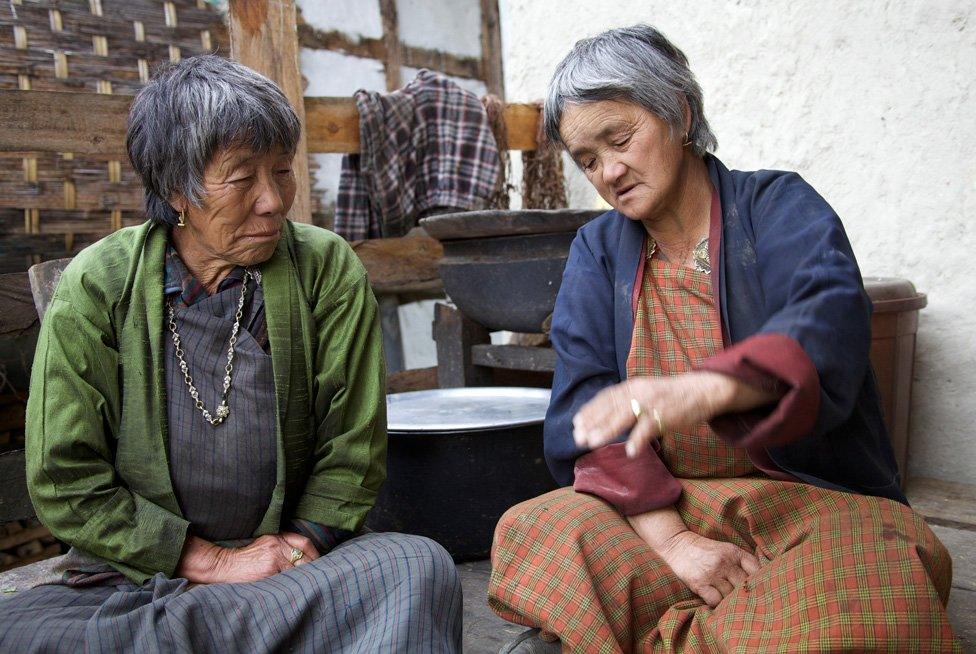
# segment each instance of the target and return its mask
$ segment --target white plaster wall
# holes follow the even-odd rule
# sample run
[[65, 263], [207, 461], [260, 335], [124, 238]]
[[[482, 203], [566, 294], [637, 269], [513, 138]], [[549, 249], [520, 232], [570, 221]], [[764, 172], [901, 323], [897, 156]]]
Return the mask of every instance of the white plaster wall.
[[376, 0], [296, 0], [296, 4], [306, 22], [315, 28], [326, 31], [339, 30], [350, 36], [359, 36], [371, 38], [382, 38], [382, 25], [379, 4]]
[[398, 26], [399, 35], [402, 42], [407, 45], [429, 48], [461, 56], [480, 57], [481, 53], [480, 37], [481, 31], [480, 0], [397, 0]]
[[[823, 194], [843, 218], [864, 274], [908, 277], [930, 298], [920, 320], [910, 448], [910, 473], [976, 484], [976, 274], [972, 271], [976, 253], [976, 122], [973, 103], [976, 89], [976, 4], [966, 0], [890, 3], [799, 0], [792, 2], [722, 1], [500, 0], [506, 92], [510, 102], [540, 97], [554, 67], [577, 39], [614, 27], [649, 21], [685, 51], [704, 90], [706, 111], [720, 144], [718, 155], [730, 168], [788, 168], [799, 172]], [[600, 201], [577, 175], [570, 193], [574, 206], [590, 206]]]

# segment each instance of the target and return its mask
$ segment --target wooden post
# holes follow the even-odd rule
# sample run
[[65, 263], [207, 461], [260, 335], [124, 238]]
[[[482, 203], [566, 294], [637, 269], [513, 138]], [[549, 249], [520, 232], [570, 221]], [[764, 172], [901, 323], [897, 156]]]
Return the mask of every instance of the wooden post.
[[383, 41], [385, 49], [385, 56], [383, 61], [387, 91], [393, 91], [399, 89], [402, 84], [402, 77], [401, 72], [403, 49], [399, 39], [398, 16], [395, 0], [379, 0], [383, 34]]
[[293, 166], [297, 184], [296, 196], [289, 217], [296, 222], [312, 223], [309, 174], [305, 122], [304, 93], [298, 58], [298, 43], [296, 23], [296, 12], [293, 0], [229, 0], [228, 23], [231, 48], [231, 58], [263, 74], [278, 84], [296, 112], [302, 126], [302, 134], [296, 150]]
[[502, 59], [502, 47], [500, 31], [498, 0], [481, 0], [481, 53], [482, 75], [489, 93], [493, 94], [504, 100], [504, 83]]
[[435, 317], [433, 327], [433, 333], [436, 344], [438, 368], [438, 381], [441, 388], [449, 388], [473, 386], [487, 386], [492, 384], [492, 369], [474, 365], [472, 358], [472, 346], [490, 342], [490, 335], [486, 328], [463, 315], [459, 310], [444, 303], [438, 303], [435, 308]]
[[384, 356], [388, 375], [405, 369], [404, 354], [398, 310], [400, 302], [397, 295], [389, 295], [377, 294], [381, 324]]

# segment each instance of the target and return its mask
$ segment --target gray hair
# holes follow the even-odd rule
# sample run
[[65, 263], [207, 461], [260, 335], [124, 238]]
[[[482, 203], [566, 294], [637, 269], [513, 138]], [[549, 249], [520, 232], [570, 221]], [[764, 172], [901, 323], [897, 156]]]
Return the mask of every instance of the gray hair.
[[160, 223], [176, 224], [179, 217], [169, 202], [175, 193], [181, 195], [198, 208], [204, 194], [203, 178], [206, 166], [217, 152], [228, 147], [242, 145], [260, 154], [279, 148], [285, 152], [295, 152], [302, 126], [283, 93], [271, 80], [240, 64], [214, 55], [201, 55], [163, 66], [135, 98], [128, 115], [126, 145], [132, 166], [141, 178], [146, 191], [145, 204], [148, 218]]
[[594, 37], [577, 41], [572, 50], [557, 66], [549, 85], [543, 111], [543, 130], [550, 141], [565, 146], [558, 130], [566, 104], [583, 104], [607, 100], [624, 101], [639, 105], [670, 125], [672, 137], [683, 134], [684, 113], [682, 100], [687, 99], [691, 120], [688, 135], [692, 149], [699, 157], [717, 148], [717, 141], [704, 115], [702, 91], [689, 67], [687, 57], [655, 28], [644, 23], [628, 27], [609, 30]]

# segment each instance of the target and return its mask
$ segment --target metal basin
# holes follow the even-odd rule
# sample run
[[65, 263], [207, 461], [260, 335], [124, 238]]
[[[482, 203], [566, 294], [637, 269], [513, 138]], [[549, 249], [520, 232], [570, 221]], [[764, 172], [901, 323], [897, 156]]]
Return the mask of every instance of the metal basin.
[[429, 235], [441, 241], [445, 251], [438, 268], [447, 294], [465, 315], [493, 331], [543, 332], [543, 324], [552, 312], [570, 246], [578, 228], [603, 212], [598, 210], [522, 211], [481, 211], [439, 215], [423, 219], [421, 224]]
[[494, 387], [484, 388], [443, 389], [388, 395], [389, 418], [387, 480], [366, 523], [369, 529], [419, 534], [437, 540], [457, 560], [483, 559], [489, 555], [494, 528], [505, 509], [556, 488], [543, 458], [542, 422], [549, 399], [548, 389]]

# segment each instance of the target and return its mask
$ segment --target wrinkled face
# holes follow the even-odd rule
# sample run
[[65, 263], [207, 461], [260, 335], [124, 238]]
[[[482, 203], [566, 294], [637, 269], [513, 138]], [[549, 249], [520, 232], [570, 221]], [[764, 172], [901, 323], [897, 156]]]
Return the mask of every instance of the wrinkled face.
[[560, 125], [560, 134], [570, 154], [604, 200], [617, 210], [631, 219], [652, 222], [671, 207], [677, 196], [682, 163], [686, 154], [679, 135], [672, 139], [668, 124], [638, 105], [627, 102], [609, 100], [582, 104], [570, 104], [565, 107]]
[[187, 233], [207, 256], [235, 265], [246, 266], [256, 265], [270, 258], [281, 236], [284, 220], [294, 200], [296, 184], [292, 168], [293, 154], [280, 151], [257, 154], [245, 147], [231, 147], [217, 152], [206, 167], [203, 180], [205, 191], [200, 209], [188, 203], [173, 203], [178, 209], [184, 207]]

